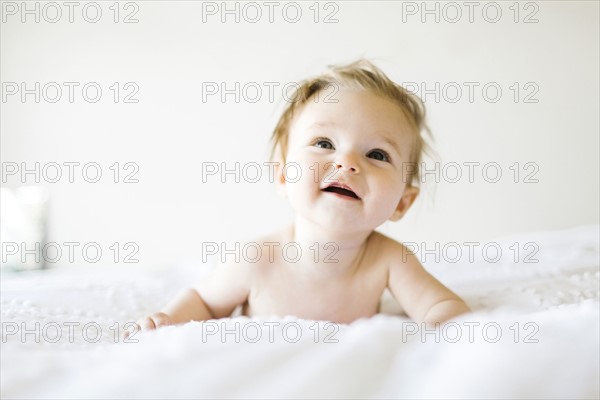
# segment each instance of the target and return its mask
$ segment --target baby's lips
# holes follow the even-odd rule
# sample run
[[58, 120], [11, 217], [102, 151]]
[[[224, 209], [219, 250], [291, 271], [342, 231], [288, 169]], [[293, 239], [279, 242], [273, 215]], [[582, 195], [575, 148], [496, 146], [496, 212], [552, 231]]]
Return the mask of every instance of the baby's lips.
[[332, 187], [336, 187], [347, 190], [351, 192], [359, 199], [361, 199], [361, 197], [353, 188], [346, 184], [338, 181], [331, 181], [326, 184], [321, 190], [324, 190]]

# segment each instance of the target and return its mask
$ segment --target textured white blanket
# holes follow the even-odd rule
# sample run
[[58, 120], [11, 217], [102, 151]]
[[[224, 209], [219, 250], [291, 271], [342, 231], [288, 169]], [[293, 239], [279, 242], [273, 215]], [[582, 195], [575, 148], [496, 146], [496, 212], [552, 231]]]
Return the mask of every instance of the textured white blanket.
[[[292, 318], [253, 318], [239, 317], [188, 324], [136, 335], [129, 344], [119, 337], [125, 323], [156, 309], [182, 287], [206, 272], [207, 268], [148, 271], [142, 267], [110, 268], [72, 268], [2, 275], [1, 298], [2, 343], [1, 362], [1, 398], [315, 398], [597, 398], [599, 394], [599, 226], [593, 226], [555, 232], [536, 232], [495, 241], [502, 249], [502, 257], [494, 263], [491, 255], [474, 250], [472, 260], [465, 256], [454, 264], [449, 252], [443, 260], [423, 259], [430, 271], [465, 299], [475, 311], [437, 330], [428, 330], [397, 314], [389, 296], [384, 301], [389, 314], [341, 325]], [[517, 257], [515, 243], [522, 249]]]

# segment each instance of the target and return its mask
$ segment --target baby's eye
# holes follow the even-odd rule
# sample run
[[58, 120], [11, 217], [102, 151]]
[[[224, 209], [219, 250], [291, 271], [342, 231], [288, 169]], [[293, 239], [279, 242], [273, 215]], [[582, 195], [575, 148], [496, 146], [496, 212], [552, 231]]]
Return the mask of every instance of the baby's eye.
[[367, 154], [367, 157], [372, 158], [376, 160], [388, 162], [390, 162], [390, 158], [387, 152], [386, 152], [382, 150], [373, 150]]
[[313, 145], [319, 148], [328, 149], [333, 149], [333, 145], [329, 139], [323, 138], [318, 138], [313, 141]]

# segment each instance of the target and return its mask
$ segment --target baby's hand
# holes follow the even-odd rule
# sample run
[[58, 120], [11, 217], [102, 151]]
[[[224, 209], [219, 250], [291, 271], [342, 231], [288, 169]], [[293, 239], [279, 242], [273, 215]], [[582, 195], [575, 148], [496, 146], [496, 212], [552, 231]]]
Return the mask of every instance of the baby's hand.
[[150, 330], [158, 328], [163, 326], [174, 325], [170, 318], [166, 313], [161, 312], [157, 312], [147, 316], [139, 319], [135, 324], [142, 330]]
[[165, 326], [171, 325], [175, 324], [173, 322], [167, 314], [162, 312], [157, 312], [147, 316], [139, 319], [135, 324], [133, 332], [125, 331], [122, 337], [125, 339], [141, 330], [150, 330]]

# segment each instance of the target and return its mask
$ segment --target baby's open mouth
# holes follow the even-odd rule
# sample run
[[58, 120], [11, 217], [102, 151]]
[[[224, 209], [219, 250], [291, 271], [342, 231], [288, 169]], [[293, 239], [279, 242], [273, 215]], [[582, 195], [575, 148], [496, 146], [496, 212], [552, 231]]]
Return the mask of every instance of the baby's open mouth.
[[360, 199], [352, 189], [346, 185], [335, 183], [323, 189], [322, 190], [326, 192], [336, 193], [336, 194], [350, 198], [360, 200]]

